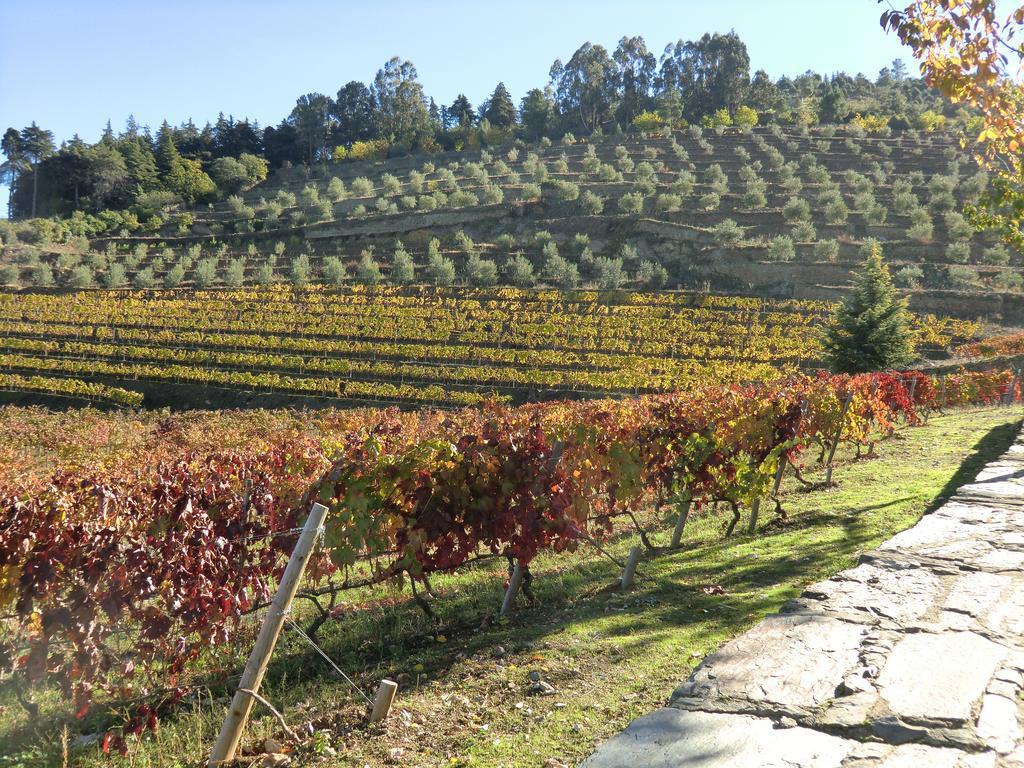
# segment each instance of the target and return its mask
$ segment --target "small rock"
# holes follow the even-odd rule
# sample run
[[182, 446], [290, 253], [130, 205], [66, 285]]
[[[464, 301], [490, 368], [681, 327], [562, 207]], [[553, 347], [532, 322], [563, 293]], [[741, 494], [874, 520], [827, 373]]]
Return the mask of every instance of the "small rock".
[[404, 754], [404, 749], [400, 747], [394, 747], [389, 750], [388, 754], [390, 759], [395, 760], [400, 759]]
[[531, 671], [529, 674], [529, 678], [532, 682], [537, 683], [541, 681], [541, 674], [537, 671]]
[[493, 655], [500, 658], [506, 655], [507, 651], [503, 646], [499, 645], [493, 649]]
[[264, 755], [260, 764], [262, 768], [283, 768], [291, 764], [291, 759], [286, 755], [279, 753], [270, 753]]
[[82, 735], [74, 740], [71, 745], [73, 749], [79, 749], [99, 743], [102, 739], [104, 735], [103, 731], [94, 733]]
[[798, 725], [795, 719], [787, 716], [782, 716], [778, 722], [778, 726], [782, 728], [793, 728]]
[[535, 685], [534, 690], [542, 695], [552, 695], [557, 691], [554, 687], [548, 683], [540, 679]]
[[283, 745], [274, 738], [267, 738], [264, 742], [264, 752], [270, 754], [283, 753]]
[[555, 758], [547, 758], [543, 764], [543, 768], [569, 768], [568, 765]]

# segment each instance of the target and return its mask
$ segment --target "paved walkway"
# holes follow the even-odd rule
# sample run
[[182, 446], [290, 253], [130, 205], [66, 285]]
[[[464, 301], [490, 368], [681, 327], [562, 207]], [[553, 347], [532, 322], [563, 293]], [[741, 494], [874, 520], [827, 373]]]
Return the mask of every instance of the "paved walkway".
[[1024, 768], [1024, 435], [1013, 447], [934, 513], [861, 558], [860, 565], [807, 589], [801, 597], [708, 657], [675, 692], [669, 705], [633, 722], [625, 731], [599, 747], [582, 768]]

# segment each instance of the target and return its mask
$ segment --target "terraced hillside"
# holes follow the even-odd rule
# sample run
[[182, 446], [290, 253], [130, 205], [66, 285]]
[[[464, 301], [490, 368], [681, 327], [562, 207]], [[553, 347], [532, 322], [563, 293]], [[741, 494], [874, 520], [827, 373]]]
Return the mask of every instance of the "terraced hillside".
[[560, 287], [701, 288], [786, 297], [835, 298], [868, 239], [881, 240], [898, 282], [911, 291], [912, 304], [970, 318], [982, 314], [1011, 323], [1024, 319], [1020, 255], [988, 241], [969, 227], [959, 211], [985, 189], [988, 179], [961, 153], [953, 136], [908, 131], [890, 136], [863, 136], [826, 127], [804, 132], [772, 126], [751, 131], [703, 132], [696, 128], [670, 134], [610, 136], [595, 140], [496, 147], [486, 150], [282, 169], [263, 184], [209, 208], [164, 216], [162, 229], [139, 237], [94, 236], [90, 253], [16, 246], [5, 248], [8, 281], [26, 285], [170, 287], [318, 281], [339, 285], [361, 282], [551, 285]]
[[[818, 362], [820, 351], [817, 330], [831, 308], [823, 302], [778, 301], [685, 293], [599, 292], [550, 290], [376, 287], [312, 288], [301, 292], [282, 287], [202, 291], [83, 292], [66, 296], [40, 293], [0, 295], [0, 373], [13, 377], [0, 385], [26, 395], [47, 389], [68, 396], [90, 396], [130, 405], [122, 391], [145, 394], [147, 405], [255, 404], [365, 402], [454, 405], [477, 403], [486, 398], [515, 401], [670, 391], [694, 382], [762, 380]], [[925, 317], [918, 320], [918, 334], [925, 352], [976, 334], [976, 324]], [[86, 393], [82, 381], [117, 390]]]

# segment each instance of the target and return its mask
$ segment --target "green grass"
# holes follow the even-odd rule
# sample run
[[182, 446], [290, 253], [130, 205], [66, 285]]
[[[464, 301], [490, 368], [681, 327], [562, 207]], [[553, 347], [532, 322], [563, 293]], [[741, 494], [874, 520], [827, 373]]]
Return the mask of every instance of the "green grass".
[[[835, 488], [807, 492], [788, 480], [782, 491], [788, 522], [776, 523], [769, 508], [761, 514], [767, 528], [755, 536], [721, 537], [728, 515], [701, 514], [690, 520], [681, 550], [643, 558], [635, 588], [625, 594], [613, 588], [621, 570], [588, 546], [573, 554], [539, 557], [533, 566], [537, 603], [532, 609], [521, 602], [509, 623], [490, 623], [501, 599], [502, 565], [495, 562], [436, 580], [438, 624], [433, 624], [400, 592], [383, 587], [343, 596], [351, 608], [322, 627], [318, 639], [327, 652], [368, 692], [386, 675], [402, 683], [394, 713], [384, 726], [364, 728], [362, 701], [291, 631], [283, 636], [262, 691], [296, 728], [310, 722], [317, 733], [297, 754], [299, 765], [539, 766], [550, 756], [571, 764], [589, 753], [597, 742], [619, 731], [632, 719], [662, 704], [702, 657], [800, 593], [803, 587], [855, 563], [858, 555], [914, 523], [1009, 445], [1019, 428], [1020, 408], [981, 408], [933, 417], [926, 426], [904, 430], [879, 446], [879, 458], [856, 460], [840, 452]], [[202, 765], [228, 703], [224, 687], [213, 687], [163, 723], [158, 737], [140, 745], [131, 764], [159, 768]], [[0, 766], [60, 766], [59, 721], [54, 714], [30, 728], [9, 690], [0, 694], [0, 743], [15, 745]], [[249, 747], [277, 732], [276, 722], [258, 705], [245, 742]], [[529, 672], [536, 671], [557, 690], [551, 697], [532, 693]], [[625, 534], [609, 544], [608, 551], [621, 559], [636, 539]], [[94, 746], [73, 754], [75, 766], [101, 763]], [[669, 527], [649, 513], [656, 543], [667, 543]], [[53, 713], [58, 702], [44, 698]]]

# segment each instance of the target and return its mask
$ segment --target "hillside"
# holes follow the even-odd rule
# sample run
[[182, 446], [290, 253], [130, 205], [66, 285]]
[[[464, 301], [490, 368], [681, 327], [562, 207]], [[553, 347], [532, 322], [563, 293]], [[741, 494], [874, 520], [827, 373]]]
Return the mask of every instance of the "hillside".
[[596, 140], [509, 144], [485, 150], [280, 169], [265, 182], [209, 207], [170, 216], [159, 231], [144, 235], [93, 238], [88, 255], [57, 248], [5, 247], [6, 282], [27, 285], [170, 287], [321, 281], [330, 284], [362, 282], [548, 285], [562, 287], [707, 289], [773, 297], [835, 299], [869, 238], [881, 241], [898, 283], [910, 291], [911, 306], [971, 318], [981, 315], [1012, 324], [1024, 320], [1019, 269], [1022, 257], [972, 231], [959, 211], [985, 189], [987, 181], [949, 135], [910, 130], [883, 137], [827, 126], [802, 132], [773, 126], [744, 132], [737, 129], [609, 136]]

